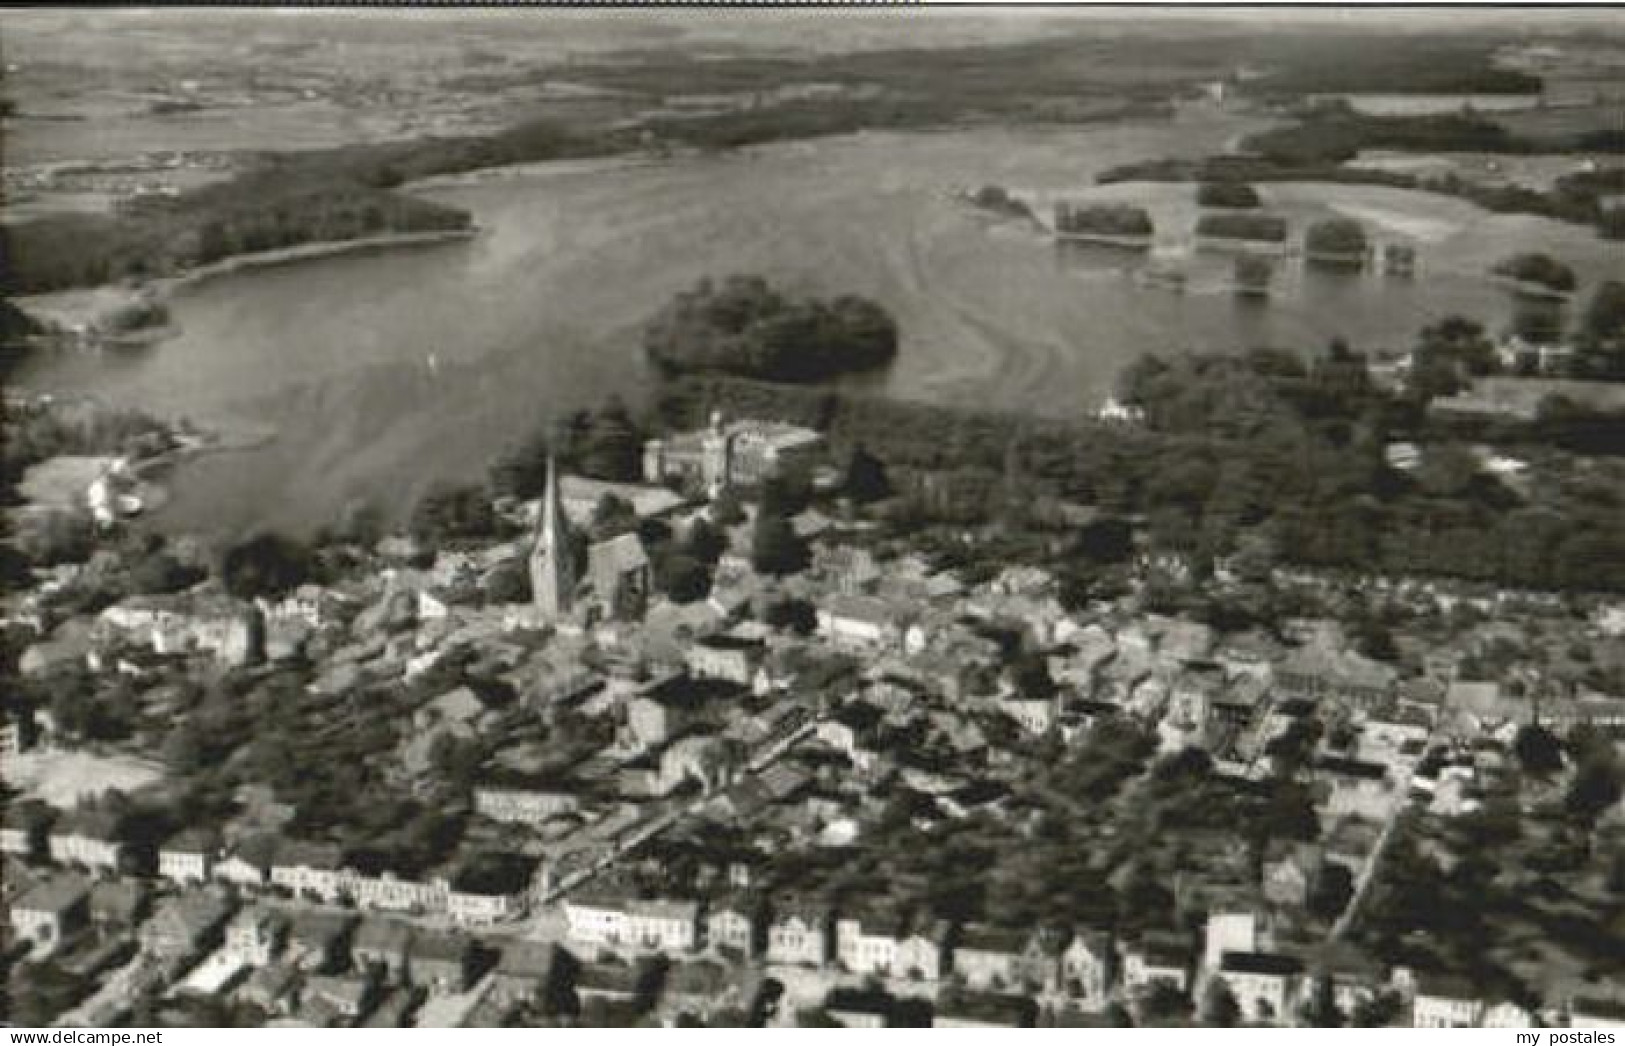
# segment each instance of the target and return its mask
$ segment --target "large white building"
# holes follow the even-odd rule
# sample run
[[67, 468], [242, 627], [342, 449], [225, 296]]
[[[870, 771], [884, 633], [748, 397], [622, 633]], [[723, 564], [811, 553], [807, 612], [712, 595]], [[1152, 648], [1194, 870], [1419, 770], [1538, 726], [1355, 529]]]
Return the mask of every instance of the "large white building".
[[822, 435], [814, 430], [781, 422], [747, 419], [724, 423], [720, 414], [713, 414], [709, 428], [645, 442], [643, 465], [644, 479], [653, 484], [674, 480], [713, 492], [731, 486], [751, 486], [782, 470], [815, 462], [824, 454], [825, 444]]

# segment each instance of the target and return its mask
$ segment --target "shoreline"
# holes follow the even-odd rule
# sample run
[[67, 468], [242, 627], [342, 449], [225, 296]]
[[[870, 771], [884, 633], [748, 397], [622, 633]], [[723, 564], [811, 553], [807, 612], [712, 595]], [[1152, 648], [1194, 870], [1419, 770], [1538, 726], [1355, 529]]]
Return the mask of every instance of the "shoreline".
[[167, 305], [177, 291], [231, 274], [331, 257], [437, 245], [473, 239], [484, 231], [476, 225], [460, 228], [394, 233], [348, 240], [319, 241], [229, 257], [136, 285], [116, 283], [16, 297], [14, 303], [61, 333], [83, 337], [90, 347], [116, 349], [154, 346], [179, 333], [180, 328], [172, 322], [161, 327], [123, 331], [98, 331], [95, 324], [100, 315], [127, 304], [152, 303]]

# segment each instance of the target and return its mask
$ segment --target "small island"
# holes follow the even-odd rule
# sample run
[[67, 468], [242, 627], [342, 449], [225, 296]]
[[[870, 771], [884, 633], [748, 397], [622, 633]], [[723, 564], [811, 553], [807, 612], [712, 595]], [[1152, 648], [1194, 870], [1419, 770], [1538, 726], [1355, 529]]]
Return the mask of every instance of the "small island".
[[1003, 218], [1032, 221], [1036, 217], [1027, 203], [1011, 194], [1005, 187], [989, 184], [972, 191], [961, 192], [961, 198], [975, 208]]
[[1054, 225], [1057, 237], [1064, 240], [1077, 240], [1118, 246], [1149, 247], [1154, 233], [1154, 224], [1145, 208], [1127, 205], [1078, 205], [1061, 201], [1056, 203], [1054, 211]]
[[1200, 185], [1197, 191], [1197, 202], [1199, 206], [1207, 208], [1238, 209], [1255, 209], [1261, 206], [1261, 200], [1256, 190], [1248, 183], [1229, 181], [1209, 181]]
[[646, 331], [645, 348], [649, 358], [663, 374], [716, 373], [783, 383], [811, 383], [885, 366], [896, 356], [898, 333], [895, 319], [877, 303], [851, 294], [829, 299], [792, 299], [780, 293], [759, 276], [736, 275], [717, 284], [706, 278], [689, 291], [682, 292], [653, 318]]
[[1492, 267], [1492, 274], [1506, 282], [1514, 292], [1522, 296], [1541, 298], [1565, 298], [1576, 288], [1576, 277], [1571, 267], [1548, 254], [1537, 252], [1523, 252], [1507, 257]]
[[1365, 262], [1369, 248], [1369, 243], [1363, 226], [1356, 220], [1344, 218], [1328, 218], [1311, 225], [1305, 235], [1304, 247], [1305, 257], [1312, 262], [1331, 265], [1362, 266]]

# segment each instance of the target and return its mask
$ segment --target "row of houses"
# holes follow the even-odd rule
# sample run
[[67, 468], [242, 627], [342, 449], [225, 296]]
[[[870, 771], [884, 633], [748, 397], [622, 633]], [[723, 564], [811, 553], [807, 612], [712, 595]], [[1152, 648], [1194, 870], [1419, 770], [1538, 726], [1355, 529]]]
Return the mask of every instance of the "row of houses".
[[[585, 892], [563, 902], [569, 940], [584, 949], [633, 954], [648, 953], [680, 954], [709, 949], [738, 958], [762, 958], [770, 964], [812, 967], [838, 966], [851, 974], [904, 977], [933, 983], [953, 973], [971, 987], [999, 988], [1025, 986], [1048, 992], [1064, 992], [1076, 1000], [1103, 1002], [1120, 960], [1109, 935], [1094, 931], [1032, 933], [977, 925], [957, 926], [941, 921], [924, 921], [856, 914], [837, 914], [829, 905], [793, 899], [766, 906], [739, 898], [704, 904], [694, 900], [644, 899], [626, 896], [611, 888]], [[1134, 969], [1152, 977], [1161, 966], [1129, 947], [1136, 960]]]
[[[386, 869], [360, 867], [337, 845], [262, 837], [250, 838], [225, 851], [209, 833], [193, 829], [179, 833], [158, 847], [157, 864], [158, 877], [186, 886], [218, 881], [254, 891], [275, 888], [333, 903], [349, 903], [365, 910], [444, 914], [463, 924], [489, 924], [525, 915], [541, 880], [538, 861], [513, 855], [492, 855], [487, 864], [421, 880], [398, 875]], [[8, 810], [0, 836], [0, 851], [23, 858], [47, 857], [51, 862], [113, 876], [127, 869], [131, 847], [115, 814], [107, 811], [78, 811], [62, 817], [47, 831], [30, 809]]]

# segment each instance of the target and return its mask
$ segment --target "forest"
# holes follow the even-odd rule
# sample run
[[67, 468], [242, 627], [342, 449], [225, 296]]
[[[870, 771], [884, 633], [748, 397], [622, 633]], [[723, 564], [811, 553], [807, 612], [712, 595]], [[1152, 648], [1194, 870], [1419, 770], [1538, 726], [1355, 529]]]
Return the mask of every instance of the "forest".
[[351, 182], [317, 177], [283, 177], [268, 172], [189, 192], [161, 207], [107, 215], [59, 215], [6, 226], [0, 244], [14, 293], [33, 293], [169, 275], [232, 256], [317, 242], [341, 241], [385, 234], [465, 229], [471, 217], [461, 210]]

